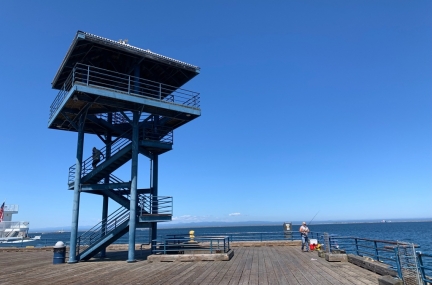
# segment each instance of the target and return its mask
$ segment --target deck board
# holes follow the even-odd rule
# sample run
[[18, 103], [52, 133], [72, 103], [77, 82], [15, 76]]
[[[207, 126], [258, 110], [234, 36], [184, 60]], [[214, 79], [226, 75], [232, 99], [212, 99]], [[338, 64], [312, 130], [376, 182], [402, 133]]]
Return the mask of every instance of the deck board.
[[315, 253], [303, 253], [297, 246], [251, 246], [249, 247], [234, 247], [234, 257], [229, 261], [168, 262], [148, 262], [146, 259], [149, 253], [146, 249], [143, 254], [138, 250], [136, 256], [137, 262], [131, 263], [126, 263], [128, 251], [116, 249], [107, 251], [107, 258], [102, 260], [94, 258], [89, 261], [72, 264], [52, 264], [53, 254], [51, 250], [35, 250], [27, 252], [0, 249], [0, 267], [2, 271], [1, 284], [16, 284], [17, 280], [22, 284], [171, 284], [215, 284], [219, 285], [240, 284], [251, 284], [268, 285], [279, 284], [298, 285], [317, 284], [330, 285], [343, 284], [364, 285], [377, 284], [379, 275], [346, 262], [328, 262], [321, 258]]

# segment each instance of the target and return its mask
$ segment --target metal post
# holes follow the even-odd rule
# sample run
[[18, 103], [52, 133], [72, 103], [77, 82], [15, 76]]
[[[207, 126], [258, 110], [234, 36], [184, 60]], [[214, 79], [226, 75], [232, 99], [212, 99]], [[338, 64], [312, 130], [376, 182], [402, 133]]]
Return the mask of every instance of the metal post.
[[160, 101], [162, 96], [161, 95], [161, 83], [159, 83], [159, 99]]
[[398, 277], [403, 280], [401, 265], [401, 264], [399, 256], [399, 249], [397, 245], [394, 249], [395, 253], [396, 261], [397, 270], [398, 274]]
[[378, 250], [377, 241], [374, 241], [375, 258], [378, 262], [379, 260], [379, 254]]
[[81, 173], [83, 157], [84, 135], [84, 128], [85, 120], [84, 115], [81, 115], [79, 119], [78, 134], [77, 150], [76, 157], [75, 180], [74, 185], [74, 194], [73, 205], [72, 220], [71, 229], [70, 246], [69, 259], [68, 263], [77, 263], [76, 248], [77, 240], [78, 224], [79, 214], [80, 192]]
[[80, 251], [81, 240], [81, 237], [79, 237], [78, 240], [77, 245], [78, 243], [78, 255]]
[[[102, 214], [102, 231], [100, 235], [105, 236], [107, 232], [107, 226], [108, 208], [109, 198], [107, 195], [103, 195]], [[112, 135], [110, 129], [107, 133], [106, 138], [106, 149], [105, 160], [107, 160], [111, 157]], [[100, 258], [105, 258], [106, 256], [106, 247], [105, 247], [101, 250], [100, 254]], [[110, 182], [109, 180], [110, 176], [109, 173], [104, 179], [104, 184], [109, 184]], [[108, 123], [112, 125], [112, 113], [108, 113]]]
[[358, 240], [359, 239], [355, 238], [355, 244], [356, 250], [356, 254], [359, 255], [359, 251]]
[[133, 119], [132, 150], [132, 155], [131, 178], [130, 208], [129, 231], [128, 259], [127, 262], [135, 262], [135, 241], [137, 210], [137, 183], [138, 165], [139, 143], [139, 114], [136, 110], [133, 113]]
[[[152, 187], [152, 197], [157, 197], [158, 195], [158, 156], [157, 154], [153, 154], [153, 160], [152, 158], [153, 163], [153, 167], [152, 168], [153, 172], [152, 179], [153, 184]], [[151, 225], [152, 236], [152, 240], [157, 238], [157, 222], [152, 222]], [[158, 213], [157, 208], [155, 211], [153, 208], [153, 214], [157, 214]], [[157, 201], [156, 203], [156, 209], [157, 207]]]
[[424, 266], [422, 258], [422, 253], [417, 251], [416, 254], [417, 258], [418, 266], [420, 270], [421, 277], [424, 284], [426, 284], [425, 279], [426, 281], [426, 275]]
[[131, 90], [130, 85], [130, 74], [128, 77], [128, 94], [130, 94], [130, 88]]
[[140, 70], [139, 65], [136, 65], [134, 71], [134, 92], [135, 94], [139, 94], [140, 84]]
[[89, 84], [89, 76], [90, 70], [89, 72], [90, 66], [88, 66], [87, 69], [87, 87]]

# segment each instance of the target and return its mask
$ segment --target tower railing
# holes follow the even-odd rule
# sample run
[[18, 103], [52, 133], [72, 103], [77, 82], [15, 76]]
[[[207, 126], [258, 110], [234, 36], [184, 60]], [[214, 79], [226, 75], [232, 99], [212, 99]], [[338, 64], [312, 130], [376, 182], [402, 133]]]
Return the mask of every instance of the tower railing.
[[60, 106], [67, 94], [74, 85], [83, 85], [101, 88], [123, 93], [134, 96], [149, 98], [157, 101], [168, 102], [180, 105], [196, 108], [200, 108], [200, 93], [162, 83], [109, 70], [83, 64], [77, 63], [63, 85], [55, 99], [51, 105], [49, 118], [50, 120]]
[[141, 215], [172, 215], [173, 211], [173, 200], [171, 196], [154, 196], [149, 194], [139, 195], [139, 206], [141, 211]]
[[49, 120], [51, 119], [54, 114], [60, 106], [68, 93], [71, 89], [73, 85], [73, 71], [67, 78], [64, 82], [62, 87], [59, 91], [53, 102], [50, 107], [50, 111]]

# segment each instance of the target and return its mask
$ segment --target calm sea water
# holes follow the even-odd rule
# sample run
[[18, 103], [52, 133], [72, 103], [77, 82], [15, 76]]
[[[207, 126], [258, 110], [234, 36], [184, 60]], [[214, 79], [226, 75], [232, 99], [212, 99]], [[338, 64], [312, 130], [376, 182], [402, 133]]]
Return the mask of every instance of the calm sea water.
[[[309, 226], [310, 230], [314, 232], [327, 233], [338, 236], [353, 236], [363, 238], [382, 240], [402, 241], [416, 244], [420, 246], [419, 250], [425, 253], [432, 254], [432, 222], [392, 222], [390, 223], [365, 223], [343, 224], [318, 224]], [[210, 235], [229, 235], [235, 240], [240, 238], [255, 237], [264, 236], [270, 239], [280, 239], [283, 235], [283, 225], [274, 225], [272, 226], [246, 226], [226, 227], [174, 228], [158, 230], [158, 235], [162, 237], [166, 235], [175, 235], [188, 234], [190, 230], [195, 230], [195, 236]], [[29, 235], [42, 235], [41, 240], [29, 242], [21, 244], [0, 244], [0, 246], [25, 246], [30, 245], [39, 247], [44, 246], [52, 246], [58, 241], [62, 241], [68, 244], [70, 237], [70, 231], [63, 233], [32, 233]], [[136, 244], [147, 244], [149, 241], [149, 230], [137, 230]], [[122, 244], [128, 244], [128, 233], [115, 242]], [[293, 225], [293, 230], [297, 231], [300, 225]]]

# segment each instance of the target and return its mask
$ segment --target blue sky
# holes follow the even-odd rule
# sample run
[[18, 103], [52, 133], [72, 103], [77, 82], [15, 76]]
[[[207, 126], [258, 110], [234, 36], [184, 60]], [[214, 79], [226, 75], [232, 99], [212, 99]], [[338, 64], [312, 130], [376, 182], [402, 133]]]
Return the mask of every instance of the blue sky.
[[[160, 195], [174, 196], [174, 223], [206, 221], [272, 221], [309, 220], [319, 211], [315, 220], [432, 218], [432, 32], [432, 1], [185, 1], [95, 1], [54, 2], [6, 1], [0, 2], [0, 71], [2, 131], [0, 173], [0, 199], [9, 204], [19, 204], [21, 210], [14, 220], [28, 220], [33, 228], [71, 225], [72, 191], [66, 190], [68, 169], [74, 162], [77, 137], [76, 133], [48, 130], [47, 125], [49, 107], [57, 93], [50, 84], [77, 31], [80, 30], [115, 40], [128, 39], [130, 44], [199, 66], [202, 73], [183, 87], [201, 93], [202, 116], [174, 132], [174, 150], [160, 157]], [[84, 193], [81, 197], [80, 226], [95, 225], [101, 217], [101, 198]], [[149, 159], [140, 157], [138, 187], [148, 187]], [[85, 157], [90, 156], [92, 146], [102, 147], [100, 139], [85, 136]], [[131, 165], [125, 165], [117, 176], [129, 181]]]

